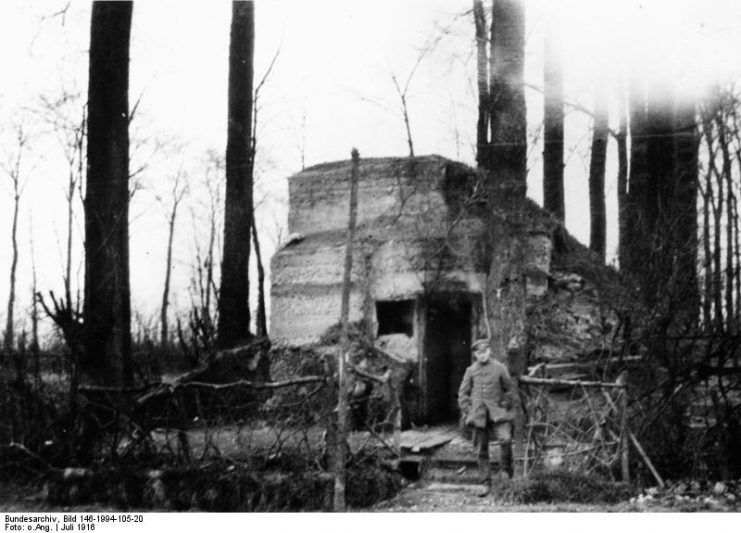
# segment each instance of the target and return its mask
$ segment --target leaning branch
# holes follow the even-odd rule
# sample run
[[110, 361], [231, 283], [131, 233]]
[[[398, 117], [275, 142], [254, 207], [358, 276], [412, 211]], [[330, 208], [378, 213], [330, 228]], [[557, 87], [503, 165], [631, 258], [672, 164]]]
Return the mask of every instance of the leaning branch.
[[276, 382], [255, 382], [244, 380], [221, 384], [208, 383], [204, 382], [189, 382], [171, 386], [173, 391], [179, 388], [197, 388], [211, 390], [225, 390], [237, 388], [251, 388], [257, 390], [273, 390], [290, 386], [302, 384], [325, 382], [326, 378], [322, 376], [305, 376], [303, 377]]
[[251, 388], [257, 390], [272, 390], [301, 384], [325, 382], [326, 378], [322, 376], [306, 376], [293, 379], [275, 382], [256, 382], [245, 380], [239, 380], [232, 382], [220, 384], [194, 381], [172, 384], [163, 383], [159, 382], [140, 387], [118, 387], [87, 385], [80, 386], [78, 390], [82, 392], [89, 392], [126, 393], [133, 394], [153, 391], [138, 399], [136, 403], [143, 403], [149, 400], [154, 396], [158, 396], [164, 393], [171, 393], [181, 389], [194, 388], [213, 390], [225, 390], [237, 388]]
[[614, 357], [590, 361], [586, 361], [562, 363], [540, 363], [534, 366], [528, 368], [528, 376], [536, 376], [540, 372], [545, 372], [549, 370], [560, 370], [588, 368], [599, 366], [607, 366], [611, 364], [629, 364], [642, 362], [646, 358], [640, 356]]

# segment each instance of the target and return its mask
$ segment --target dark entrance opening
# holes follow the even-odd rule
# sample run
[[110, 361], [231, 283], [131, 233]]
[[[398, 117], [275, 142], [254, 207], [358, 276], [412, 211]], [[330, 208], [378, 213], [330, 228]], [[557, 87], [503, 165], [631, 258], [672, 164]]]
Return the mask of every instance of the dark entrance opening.
[[433, 424], [458, 420], [460, 415], [457, 403], [457, 392], [465, 370], [470, 365], [471, 357], [470, 351], [472, 320], [472, 304], [469, 298], [458, 298], [432, 300], [427, 302], [424, 347], [424, 370], [426, 378], [425, 397], [427, 423]]

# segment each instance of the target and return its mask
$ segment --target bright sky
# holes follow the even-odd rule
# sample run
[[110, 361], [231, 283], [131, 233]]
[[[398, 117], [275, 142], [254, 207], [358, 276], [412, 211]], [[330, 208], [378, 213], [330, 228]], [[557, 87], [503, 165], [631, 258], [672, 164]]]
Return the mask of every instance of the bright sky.
[[[256, 82], [262, 77], [276, 52], [276, 63], [262, 91], [259, 121], [259, 196], [265, 198], [257, 215], [268, 257], [285, 223], [286, 177], [300, 170], [302, 151], [306, 165], [348, 157], [354, 145], [363, 156], [406, 155], [406, 138], [391, 73], [404, 83], [423, 49], [439, 37], [436, 45], [424, 57], [409, 84], [407, 99], [416, 154], [436, 153], [472, 164], [475, 126], [474, 58], [470, 0], [288, 1], [258, 1], [256, 9]], [[148, 0], [134, 3], [130, 101], [142, 100], [131, 138], [150, 142], [133, 156], [148, 163], [132, 206], [131, 247], [133, 304], [145, 323], [158, 311], [164, 274], [166, 234], [164, 208], [154, 199], [166, 193], [173, 174], [181, 167], [189, 171], [193, 191], [181, 212], [176, 234], [173, 305], [182, 309], [188, 306], [187, 288], [192, 271], [195, 238], [201, 238], [203, 224], [193, 224], [193, 217], [202, 220], [204, 160], [207, 149], [225, 153], [226, 92], [230, 4], [226, 2]], [[686, 92], [699, 93], [708, 79], [736, 79], [741, 69], [741, 5], [732, 0], [675, 1], [637, 0], [533, 0], [527, 3], [526, 83], [541, 86], [544, 19], [560, 24], [567, 98], [590, 108], [596, 80], [606, 79], [615, 90], [628, 66], [647, 78], [667, 80]], [[64, 1], [3, 0], [0, 4], [0, 116], [0, 162], [12, 151], [12, 124], [22, 120], [35, 135], [32, 150], [25, 155], [24, 179], [28, 179], [21, 206], [17, 319], [26, 320], [30, 297], [30, 216], [33, 229], [40, 289], [60, 291], [65, 220], [64, 188], [67, 170], [53, 136], [29, 111], [37, 106], [40, 95], [58, 98], [62, 87], [86, 93], [89, 2], [74, 0], [66, 16], [40, 20], [65, 5]], [[584, 243], [588, 237], [586, 174], [589, 162], [589, 118], [573, 110], [567, 116], [567, 226]], [[0, 175], [0, 310], [4, 322], [10, 264], [10, 190], [7, 176]], [[535, 141], [530, 148], [529, 195], [541, 200], [541, 146]], [[537, 140], [543, 100], [537, 90], [528, 90], [528, 111], [533, 140]], [[610, 145], [608, 168], [608, 208], [614, 216], [614, 147]], [[185, 148], [153, 153], [152, 140], [177, 139]], [[78, 211], [76, 249], [81, 260], [82, 220]], [[609, 222], [608, 248], [616, 246], [614, 221]]]

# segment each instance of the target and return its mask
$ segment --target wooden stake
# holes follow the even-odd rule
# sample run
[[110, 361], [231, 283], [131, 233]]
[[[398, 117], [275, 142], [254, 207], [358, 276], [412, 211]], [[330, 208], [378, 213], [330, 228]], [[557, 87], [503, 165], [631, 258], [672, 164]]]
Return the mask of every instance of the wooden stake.
[[651, 472], [655, 478], [660, 487], [662, 488], [666, 485], [652, 463], [641, 445], [631, 430], [627, 433], [629, 434], [630, 438], [640, 455]]
[[335, 512], [344, 512], [346, 508], [345, 498], [346, 478], [346, 446], [348, 434], [348, 412], [346, 382], [346, 360], [348, 356], [350, 345], [348, 332], [349, 326], [349, 308], [352, 267], [352, 251], [357, 215], [358, 176], [359, 170], [359, 153], [354, 147], [352, 151], [352, 167], [350, 181], [350, 195], [349, 218], [346, 245], [341, 307], [341, 345], [338, 364], [339, 397], [338, 402], [338, 429], [337, 433], [334, 493], [333, 508]]
[[628, 417], [628, 403], [627, 390], [625, 388], [620, 392], [621, 396], [621, 430], [620, 434], [621, 440], [621, 465], [622, 481], [626, 483], [630, 483], [629, 460], [629, 456], [628, 427], [627, 423]]

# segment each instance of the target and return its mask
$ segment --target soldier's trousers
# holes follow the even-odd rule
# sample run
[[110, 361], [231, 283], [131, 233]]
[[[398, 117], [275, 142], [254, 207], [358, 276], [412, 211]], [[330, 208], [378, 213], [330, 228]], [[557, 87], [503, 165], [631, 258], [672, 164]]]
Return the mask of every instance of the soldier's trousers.
[[511, 479], [513, 475], [512, 432], [511, 423], [508, 421], [493, 423], [489, 422], [488, 427], [484, 428], [474, 427], [473, 430], [474, 444], [477, 452], [479, 468], [484, 482], [490, 483], [491, 470], [489, 452], [489, 443], [491, 437], [500, 442], [500, 468], [506, 472]]

